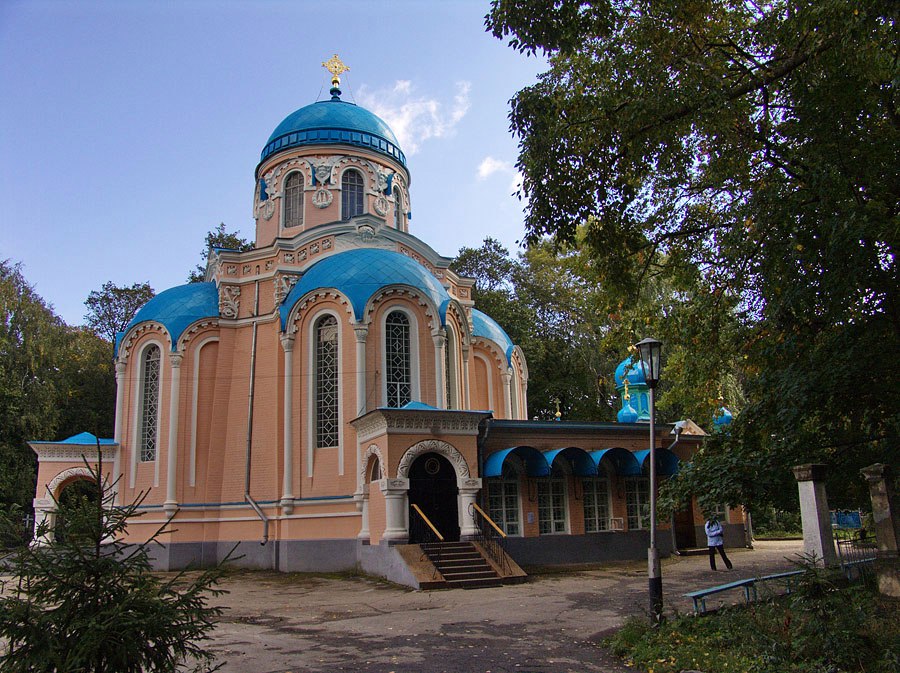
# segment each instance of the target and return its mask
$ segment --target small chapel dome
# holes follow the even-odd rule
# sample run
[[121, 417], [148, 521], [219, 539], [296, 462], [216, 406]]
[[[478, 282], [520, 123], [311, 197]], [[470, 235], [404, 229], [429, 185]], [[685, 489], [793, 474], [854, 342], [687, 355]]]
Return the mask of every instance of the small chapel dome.
[[476, 309], [472, 309], [473, 332], [474, 336], [485, 338], [495, 342], [502, 349], [506, 356], [508, 365], [511, 361], [513, 352], [515, 346], [512, 340], [499, 324], [489, 316], [483, 312]]
[[714, 429], [719, 430], [727, 429], [731, 424], [733, 420], [733, 414], [726, 407], [722, 406], [717, 410], [713, 421]]
[[117, 342], [135, 326], [143, 322], [152, 321], [163, 325], [168, 333], [174, 351], [181, 335], [190, 325], [200, 319], [219, 317], [219, 295], [214, 282], [199, 282], [177, 286], [161, 292], [147, 302], [135, 315], [123, 331], [117, 337]]
[[355, 146], [374, 151], [406, 166], [406, 159], [392, 130], [382, 119], [366, 109], [355, 104], [341, 100], [338, 94], [334, 94], [331, 99], [314, 103], [301, 108], [287, 116], [274, 130], [262, 151], [260, 162], [275, 154], [300, 146], [338, 144]]
[[629, 385], [646, 385], [646, 383], [641, 365], [639, 359], [629, 357], [620, 362], [615, 371], [615, 383], [617, 388], [621, 388], [626, 375], [626, 369], [628, 369], [627, 378]]

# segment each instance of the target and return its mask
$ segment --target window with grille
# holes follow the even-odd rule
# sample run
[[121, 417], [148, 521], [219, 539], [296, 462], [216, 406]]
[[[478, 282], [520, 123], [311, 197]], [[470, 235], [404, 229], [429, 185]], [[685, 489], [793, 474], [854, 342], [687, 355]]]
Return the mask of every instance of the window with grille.
[[583, 500], [585, 527], [585, 532], [596, 532], [609, 530], [610, 508], [610, 493], [608, 480], [603, 478], [583, 479]]
[[342, 190], [341, 195], [342, 211], [342, 220], [348, 220], [364, 212], [364, 183], [362, 174], [358, 171], [354, 170], [346, 170], [342, 177]]
[[292, 171], [286, 179], [284, 191], [284, 227], [291, 227], [303, 225], [303, 177], [301, 173]]
[[567, 527], [566, 504], [566, 481], [564, 475], [555, 468], [550, 478], [538, 479], [538, 510], [539, 534], [565, 533]]
[[518, 476], [514, 469], [505, 464], [500, 478], [488, 480], [488, 513], [494, 521], [507, 535], [521, 535], [521, 529], [519, 499]]
[[645, 477], [634, 477], [625, 479], [625, 487], [627, 522], [628, 530], [645, 529], [649, 524], [650, 507], [649, 502], [649, 480]]
[[385, 326], [385, 336], [387, 403], [388, 407], [401, 407], [410, 402], [412, 393], [411, 376], [410, 329], [409, 318], [402, 311], [393, 311], [388, 315]]
[[394, 225], [397, 230], [402, 230], [403, 226], [403, 222], [402, 199], [400, 191], [396, 188], [393, 188], [394, 194]]
[[315, 357], [316, 427], [316, 448], [337, 446], [339, 442], [339, 415], [338, 394], [339, 390], [338, 369], [338, 326], [336, 318], [330, 315], [322, 318], [316, 323], [315, 336], [316, 340]]
[[156, 345], [151, 345], [144, 350], [141, 371], [141, 414], [140, 437], [140, 461], [145, 462], [155, 461], [157, 456], [159, 407], [160, 395], [160, 376], [161, 354], [160, 348]]

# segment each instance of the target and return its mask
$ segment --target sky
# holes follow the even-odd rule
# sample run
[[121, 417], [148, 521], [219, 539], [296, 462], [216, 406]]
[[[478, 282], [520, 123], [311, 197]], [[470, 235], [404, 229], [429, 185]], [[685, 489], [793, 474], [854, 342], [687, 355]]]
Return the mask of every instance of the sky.
[[320, 64], [336, 52], [351, 69], [342, 76], [343, 99], [366, 107], [384, 119], [396, 133], [412, 176], [410, 231], [448, 258], [492, 235], [514, 252], [524, 234], [522, 204], [515, 196], [517, 141], [508, 130], [509, 99], [547, 67], [543, 59], [521, 55], [483, 30], [488, 0], [177, 1], [3, 0], [0, 4], [0, 258], [23, 264], [24, 277], [69, 325], [83, 324], [87, 295], [109, 281], [121, 286], [146, 281], [158, 292], [185, 282], [189, 272], [200, 262], [206, 233], [221, 223], [251, 241], [255, 236], [252, 206], [255, 167], [270, 133], [292, 111], [328, 96], [331, 76]]

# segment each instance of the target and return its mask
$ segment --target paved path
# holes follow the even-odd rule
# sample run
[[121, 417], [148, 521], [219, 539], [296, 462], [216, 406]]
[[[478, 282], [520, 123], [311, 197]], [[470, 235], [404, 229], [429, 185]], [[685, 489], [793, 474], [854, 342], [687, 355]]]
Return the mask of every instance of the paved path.
[[[630, 615], [643, 614], [648, 606], [646, 563], [630, 562], [588, 570], [536, 576], [526, 584], [485, 589], [417, 592], [365, 578], [338, 578], [258, 572], [237, 574], [222, 584], [230, 593], [215, 600], [228, 609], [213, 636], [212, 648], [226, 663], [222, 670], [228, 673], [283, 673], [352, 671], [366, 673], [617, 673], [629, 671], [598, 644]], [[731, 571], [710, 572], [706, 556], [665, 559], [662, 567], [666, 611], [690, 612], [691, 602], [680, 595], [694, 589], [794, 568], [789, 560], [802, 551], [800, 541], [758, 542], [756, 549], [728, 551], [736, 567]], [[740, 601], [741, 591], [720, 594], [708, 601], [710, 609], [722, 601]]]

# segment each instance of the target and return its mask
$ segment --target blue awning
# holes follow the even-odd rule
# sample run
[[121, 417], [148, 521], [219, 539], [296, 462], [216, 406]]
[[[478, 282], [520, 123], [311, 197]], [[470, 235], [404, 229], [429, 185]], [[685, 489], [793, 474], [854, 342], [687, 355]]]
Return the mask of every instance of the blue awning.
[[[657, 473], [664, 476], [671, 476], [678, 473], [680, 460], [674, 453], [667, 449], [663, 448], [656, 448]], [[650, 449], [634, 452], [634, 456], [638, 461], [642, 470], [646, 467], [649, 471], [649, 459]]]
[[525, 465], [526, 475], [532, 477], [548, 476], [550, 472], [550, 466], [542, 453], [533, 447], [529, 446], [516, 446], [496, 452], [486, 458], [483, 477], [501, 477], [503, 463], [509, 455], [513, 454], [522, 459]]
[[637, 476], [641, 474], [641, 465], [636, 457], [636, 454], [622, 447], [614, 447], [606, 449], [591, 451], [589, 455], [595, 465], [599, 474], [601, 460], [606, 460], [612, 463], [616, 474], [624, 476]]
[[596, 476], [597, 472], [597, 467], [587, 452], [578, 447], [572, 446], [564, 448], [548, 451], [543, 454], [546, 461], [552, 468], [553, 463], [560, 457], [571, 462], [574, 474], [581, 477]]

